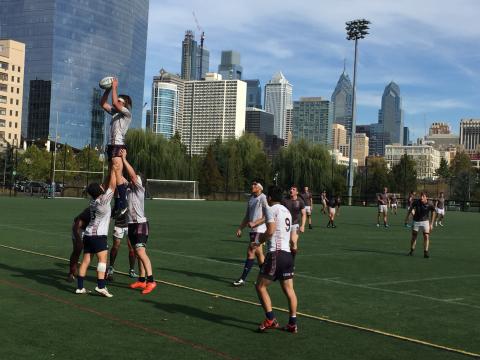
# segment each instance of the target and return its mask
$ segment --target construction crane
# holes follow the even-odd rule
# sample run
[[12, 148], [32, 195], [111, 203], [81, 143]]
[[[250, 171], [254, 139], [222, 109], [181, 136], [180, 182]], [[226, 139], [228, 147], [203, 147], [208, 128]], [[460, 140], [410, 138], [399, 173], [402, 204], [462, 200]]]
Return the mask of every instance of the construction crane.
[[195, 13], [193, 10], [192, 13], [198, 30], [201, 34], [200, 41], [200, 57], [199, 72], [199, 76], [200, 80], [202, 78], [203, 60], [203, 49], [204, 45], [205, 33], [202, 29], [199, 23]]

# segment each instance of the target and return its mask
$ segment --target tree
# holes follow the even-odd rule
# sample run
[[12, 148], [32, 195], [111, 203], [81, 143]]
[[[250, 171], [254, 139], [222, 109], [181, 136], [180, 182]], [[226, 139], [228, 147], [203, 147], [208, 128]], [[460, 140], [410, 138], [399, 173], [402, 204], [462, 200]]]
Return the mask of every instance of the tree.
[[470, 201], [471, 190], [474, 186], [475, 182], [474, 170], [472, 166], [470, 158], [467, 153], [463, 152], [457, 152], [451, 164], [450, 171], [451, 175], [450, 182], [450, 193], [453, 194], [454, 198], [459, 200], [466, 201]]
[[368, 157], [367, 180], [367, 184], [366, 189], [367, 197], [372, 198], [376, 194], [382, 191], [384, 187], [388, 187], [390, 184], [387, 164], [386, 160], [382, 157]]
[[450, 171], [447, 160], [443, 158], [441, 158], [440, 165], [438, 169], [436, 169], [435, 174], [437, 176], [441, 179], [446, 180], [450, 178]]
[[26, 151], [20, 156], [19, 154], [17, 172], [21, 176], [22, 176], [30, 180], [35, 180], [46, 181], [50, 179], [51, 171], [51, 164], [50, 153], [44, 149], [40, 149], [34, 145], [26, 149]]
[[213, 149], [213, 144], [207, 148], [207, 152], [205, 157], [202, 163], [199, 173], [199, 190], [202, 195], [208, 195], [214, 192], [221, 191], [222, 185], [224, 182], [224, 180], [220, 173]]
[[406, 154], [404, 154], [401, 158], [399, 163], [393, 166], [391, 171], [391, 175], [390, 190], [394, 192], [402, 193], [405, 198], [410, 190], [411, 191], [417, 188], [417, 176], [416, 165], [415, 161], [411, 157]]

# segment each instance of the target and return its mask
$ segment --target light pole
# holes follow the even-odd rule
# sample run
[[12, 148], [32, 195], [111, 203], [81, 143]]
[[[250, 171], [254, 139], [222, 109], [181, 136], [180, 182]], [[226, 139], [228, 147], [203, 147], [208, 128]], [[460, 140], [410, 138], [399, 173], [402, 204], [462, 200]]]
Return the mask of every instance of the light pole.
[[355, 40], [354, 70], [353, 75], [352, 109], [352, 117], [349, 146], [349, 160], [348, 183], [348, 204], [352, 206], [352, 195], [354, 171], [353, 164], [353, 153], [355, 129], [356, 105], [356, 76], [357, 68], [358, 46], [358, 40], [364, 38], [368, 33], [370, 21], [363, 19], [359, 19], [346, 22], [347, 40]]
[[58, 127], [59, 115], [57, 110], [56, 115], [56, 121], [55, 136], [54, 147], [55, 145], [54, 152], [53, 166], [52, 179], [52, 186], [54, 190], [52, 193], [52, 197], [54, 200], [55, 196], [55, 186], [56, 188], [55, 181], [56, 161], [57, 148], [58, 140]]

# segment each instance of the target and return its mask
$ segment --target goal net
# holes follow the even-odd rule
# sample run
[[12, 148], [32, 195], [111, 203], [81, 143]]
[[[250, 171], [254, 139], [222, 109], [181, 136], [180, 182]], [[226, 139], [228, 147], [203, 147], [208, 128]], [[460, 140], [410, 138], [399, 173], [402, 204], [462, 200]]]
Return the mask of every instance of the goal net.
[[146, 190], [148, 197], [152, 199], [167, 199], [190, 200], [200, 200], [198, 189], [198, 181], [174, 180], [167, 180], [151, 179], [147, 179]]

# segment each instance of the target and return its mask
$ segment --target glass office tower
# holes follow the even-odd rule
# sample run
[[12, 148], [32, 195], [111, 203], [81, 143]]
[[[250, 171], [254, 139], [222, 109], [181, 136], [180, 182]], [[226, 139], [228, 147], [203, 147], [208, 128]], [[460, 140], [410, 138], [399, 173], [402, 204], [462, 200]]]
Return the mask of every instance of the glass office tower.
[[86, 145], [102, 146], [105, 126], [101, 123], [98, 102], [98, 81], [109, 74], [119, 78], [119, 92], [131, 95], [133, 102], [133, 118], [131, 127], [141, 127], [145, 66], [149, 0], [80, 0], [76, 1], [64, 0], [3, 0], [0, 9], [0, 38], [9, 38], [26, 43], [24, 106], [22, 122], [23, 136], [28, 139], [53, 139], [58, 131], [59, 141], [80, 148]]

